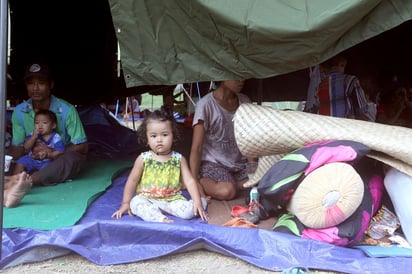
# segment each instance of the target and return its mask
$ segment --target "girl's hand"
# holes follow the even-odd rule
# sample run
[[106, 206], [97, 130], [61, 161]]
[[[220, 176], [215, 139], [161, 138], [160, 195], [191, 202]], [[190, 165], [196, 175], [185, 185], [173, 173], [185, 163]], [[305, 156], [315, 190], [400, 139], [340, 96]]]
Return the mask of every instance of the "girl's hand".
[[208, 221], [208, 216], [204, 210], [203, 205], [202, 207], [201, 203], [198, 205], [194, 203], [194, 215], [196, 216], [200, 216], [200, 218], [204, 221]]
[[131, 215], [131, 213], [129, 203], [122, 203], [121, 207], [117, 211], [113, 213], [111, 217], [113, 218], [120, 219], [125, 211], [128, 211], [128, 214]]

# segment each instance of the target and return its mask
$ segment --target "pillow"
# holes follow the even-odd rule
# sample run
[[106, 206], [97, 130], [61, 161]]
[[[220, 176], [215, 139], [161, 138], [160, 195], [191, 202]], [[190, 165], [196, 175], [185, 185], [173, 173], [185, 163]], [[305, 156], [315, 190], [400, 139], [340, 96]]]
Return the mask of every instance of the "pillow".
[[310, 228], [301, 223], [299, 219], [290, 212], [287, 212], [279, 216], [277, 223], [273, 226], [273, 231], [296, 235], [301, 237], [324, 242], [339, 246], [347, 246], [355, 244], [362, 238], [370, 222], [372, 215], [374, 199], [369, 191], [368, 187], [365, 184], [365, 189], [361, 204], [350, 217], [338, 225], [326, 228]]
[[297, 217], [306, 227], [315, 228], [325, 228], [338, 225], [352, 215], [359, 206], [362, 200], [364, 193], [364, 184], [361, 177], [351, 165], [337, 162], [328, 164], [317, 168], [304, 178], [297, 188], [292, 197], [289, 204], [289, 211]]
[[365, 156], [371, 150], [366, 146], [357, 142], [346, 140], [333, 140], [331, 141], [326, 141], [309, 144], [286, 155], [273, 165], [265, 174], [259, 183], [258, 188], [260, 196], [260, 203], [271, 216], [276, 215], [284, 211], [296, 189], [302, 180], [312, 172], [325, 164], [337, 162], [345, 162], [352, 165]]
[[320, 241], [340, 246], [347, 246], [356, 244], [363, 236], [367, 229], [376, 207], [380, 206], [383, 187], [383, 177], [380, 173], [369, 160], [366, 156], [359, 162], [364, 162], [366, 168], [358, 169], [358, 164], [354, 165], [355, 169], [360, 175], [364, 183], [364, 194], [361, 203], [352, 215], [340, 224], [326, 228], [314, 228], [306, 227], [295, 215], [290, 212], [286, 212], [280, 215], [276, 224], [274, 225], [273, 230], [279, 232], [291, 234], [302, 237]]

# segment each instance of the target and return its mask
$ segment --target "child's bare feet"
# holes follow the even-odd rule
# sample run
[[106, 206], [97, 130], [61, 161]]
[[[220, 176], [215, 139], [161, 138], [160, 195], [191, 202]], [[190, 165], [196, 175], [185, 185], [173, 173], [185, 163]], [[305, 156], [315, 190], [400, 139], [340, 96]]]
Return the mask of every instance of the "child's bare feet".
[[4, 189], [4, 193], [3, 198], [4, 198], [3, 205], [6, 207], [13, 207], [17, 206], [26, 194], [31, 190], [32, 184], [32, 180], [30, 176], [30, 175], [25, 172], [16, 175], [10, 176], [8, 183], [8, 187]]
[[162, 222], [167, 223], [174, 223], [174, 220], [170, 219], [166, 217], [165, 217]]

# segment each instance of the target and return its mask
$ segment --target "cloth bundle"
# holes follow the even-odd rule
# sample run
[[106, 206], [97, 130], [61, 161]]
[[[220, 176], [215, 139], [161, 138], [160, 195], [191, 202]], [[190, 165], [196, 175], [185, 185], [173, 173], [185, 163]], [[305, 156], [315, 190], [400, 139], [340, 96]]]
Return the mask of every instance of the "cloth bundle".
[[382, 192], [371, 191], [371, 189], [379, 189], [375, 186], [379, 184], [382, 191], [383, 179], [373, 170], [375, 160], [363, 157], [369, 152], [369, 148], [357, 142], [342, 140], [326, 141], [308, 145], [289, 153], [271, 167], [262, 178], [259, 184], [258, 189], [260, 196], [260, 203], [269, 214], [280, 216], [274, 227], [275, 231], [285, 232], [304, 237], [344, 246], [355, 243], [361, 238], [367, 227], [374, 212], [379, 205]]
[[[329, 243], [340, 246], [347, 246], [356, 244], [361, 240], [370, 223], [372, 216], [374, 216], [381, 203], [383, 188], [383, 178], [378, 175], [367, 176], [364, 172], [361, 177], [364, 181], [364, 189], [363, 196], [359, 205], [354, 212], [339, 224], [316, 228], [305, 225], [292, 211], [286, 211], [280, 215], [277, 222], [272, 229], [275, 231], [291, 234], [302, 237]], [[293, 196], [292, 200], [296, 198]]]
[[[337, 206], [347, 206], [351, 204], [352, 209], [346, 212], [346, 216], [352, 214], [362, 199], [364, 190], [362, 179], [358, 176], [349, 176], [347, 180], [343, 181], [338, 177], [344, 173], [352, 172], [349, 175], [358, 175], [349, 165], [361, 159], [369, 152], [369, 148], [359, 143], [351, 141], [339, 140], [337, 141], [326, 141], [308, 145], [294, 151], [286, 155], [269, 169], [262, 178], [258, 186], [258, 190], [260, 195], [260, 202], [267, 212], [273, 215], [278, 215], [278, 212], [285, 211], [298, 188], [305, 188], [305, 183], [309, 184], [310, 192], [315, 195], [308, 200], [324, 199], [318, 195], [328, 194], [327, 189], [323, 189], [326, 193], [321, 193], [322, 182], [325, 181], [325, 186], [334, 186], [337, 180], [339, 185], [348, 184], [351, 188], [345, 189], [347, 193], [338, 193], [339, 196], [345, 200], [340, 203], [337, 198], [334, 203]], [[300, 207], [300, 203], [296, 200], [291, 206], [296, 209]], [[312, 227], [320, 227], [325, 225], [324, 221], [319, 220], [319, 223]], [[335, 207], [329, 201], [328, 209]], [[320, 172], [321, 182], [319, 182], [319, 176], [315, 174]], [[297, 193], [305, 199], [305, 194]], [[320, 211], [317, 206], [314, 211]], [[299, 214], [298, 209], [294, 212]]]

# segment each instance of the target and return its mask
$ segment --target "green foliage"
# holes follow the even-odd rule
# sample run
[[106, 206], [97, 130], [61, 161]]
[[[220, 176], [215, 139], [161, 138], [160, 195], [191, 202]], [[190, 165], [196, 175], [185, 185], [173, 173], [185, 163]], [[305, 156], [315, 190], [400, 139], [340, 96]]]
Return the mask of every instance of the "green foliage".
[[149, 93], [146, 93], [142, 94], [142, 101], [140, 106], [140, 110], [142, 111], [145, 109], [152, 111], [159, 108], [163, 105], [163, 96], [161, 95], [150, 95]]

